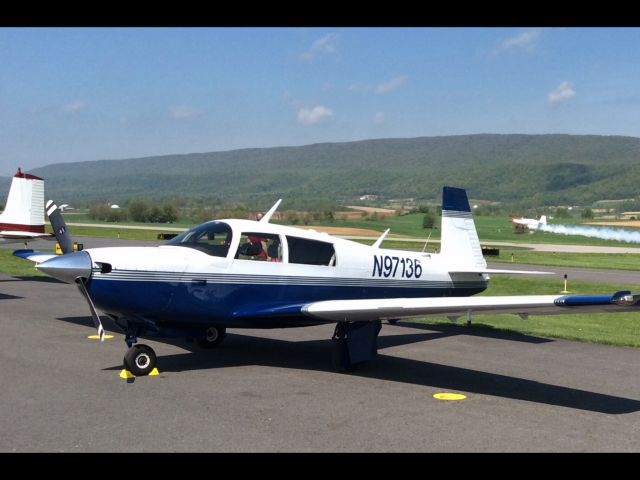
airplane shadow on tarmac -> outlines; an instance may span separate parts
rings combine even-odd
[[[10,278],[6,278],[0,279],[0,282],[34,282],[55,283],[59,283],[61,284],[65,282],[55,279],[51,277],[37,276],[11,276]]]
[[[25,298],[23,297],[13,295],[0,293],[0,300],[7,300]]]
[[[356,376],[464,392],[508,398],[609,414],[622,414],[640,411],[640,401],[504,375],[424,361],[396,357],[380,353],[374,361],[360,365],[356,371],[348,374]],[[178,372],[255,365],[332,372],[331,356],[334,346],[330,339],[294,342],[235,333],[228,333],[224,343],[218,349],[206,350],[200,349],[196,344],[182,340],[151,339],[186,349],[187,353],[159,356],[159,367],[162,372]],[[379,336],[378,350],[461,334],[515,341],[538,343],[553,341],[519,334],[463,328],[445,325],[423,325],[410,323],[402,326],[427,330],[430,332]],[[94,327],[91,317],[66,317],[59,320],[89,327]],[[108,319],[103,323],[106,331],[123,333]],[[123,366],[119,364],[104,370],[121,370]]]

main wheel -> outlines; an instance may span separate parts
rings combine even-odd
[[[124,367],[134,375],[139,376],[145,376],[152,372],[157,363],[157,358],[153,349],[147,345],[141,344],[137,344],[130,348],[126,353],[124,359]]]
[[[226,328],[222,327],[210,327],[205,330],[203,337],[202,336],[198,341],[199,346],[202,348],[208,349],[217,348],[224,339],[226,335]]]

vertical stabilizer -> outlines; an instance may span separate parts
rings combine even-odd
[[[453,268],[486,268],[486,262],[483,255],[467,196],[466,191],[462,189],[444,186],[443,193],[441,235],[441,254],[444,260]]]
[[[33,175],[23,173],[20,168],[13,178],[4,211],[0,216],[0,229],[16,231],[25,231],[39,233],[44,233],[44,180]]]

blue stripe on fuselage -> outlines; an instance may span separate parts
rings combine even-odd
[[[309,318],[302,315],[299,308],[287,308],[293,305],[301,305],[317,301],[378,298],[408,298],[454,296],[469,296],[486,290],[487,283],[483,281],[458,283],[434,282],[432,287],[413,288],[387,287],[245,283],[212,283],[203,281],[187,282],[171,282],[111,280],[93,278],[87,287],[95,305],[105,312],[154,321],[181,322],[203,324],[216,324],[229,327],[271,328],[277,323],[279,327],[285,317],[292,325],[309,323]],[[282,313],[274,315],[264,315],[268,311]]]

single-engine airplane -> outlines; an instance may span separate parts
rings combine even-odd
[[[44,212],[44,179],[30,174],[23,173],[19,167],[17,172],[13,177],[4,211],[0,215],[0,243],[18,243],[41,238],[51,240],[55,239],[54,235],[45,233]]]
[[[535,231],[539,229],[543,226],[547,224],[547,219],[545,215],[542,215],[539,220],[521,217],[512,218],[512,222],[517,233],[522,233],[528,231]]]
[[[60,256],[24,250],[13,252],[17,256],[35,261],[39,270],[65,282],[75,283],[87,301],[99,334],[103,339],[104,331],[97,309],[101,310],[123,330],[128,348],[124,360],[124,367],[136,376],[148,374],[157,366],[156,354],[149,346],[137,343],[140,337],[180,337],[194,339],[205,348],[217,347],[224,338],[227,328],[280,328],[335,323],[333,364],[340,370],[350,371],[359,363],[373,359],[377,353],[377,338],[382,321],[433,315],[471,318],[472,313],[515,313],[524,317],[530,313],[570,313],[574,310],[621,311],[640,302],[640,296],[627,292],[592,296],[554,295],[471,297],[487,288],[490,274],[532,273],[486,268],[465,190],[444,186],[441,234],[441,251],[437,254],[381,249],[386,232],[371,246],[361,244],[314,231],[268,223],[280,200],[258,221],[231,219],[210,221],[185,232],[161,246],[97,248],[74,252],[68,232],[57,235],[64,254]],[[62,215],[50,200],[46,208],[55,232],[64,232]]]

